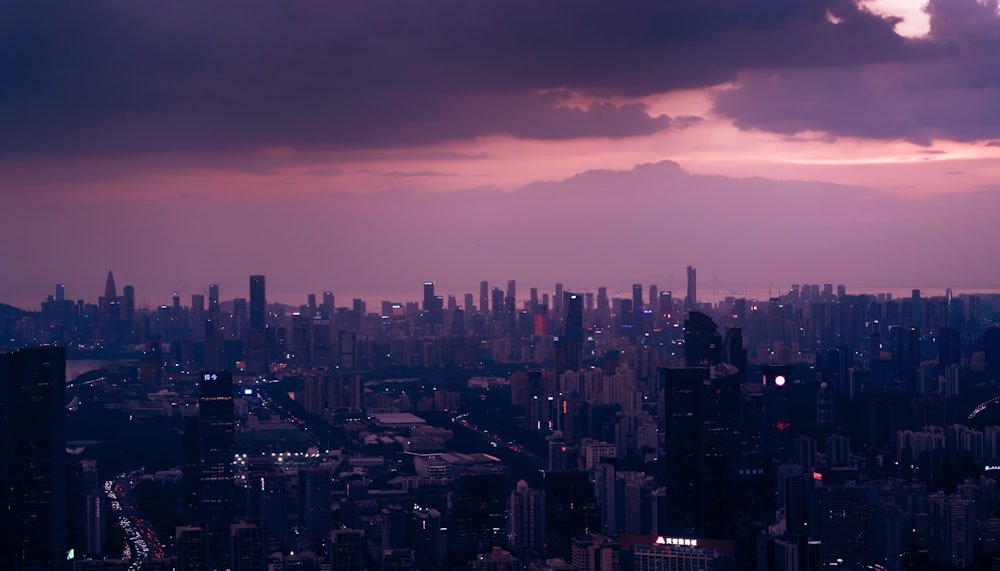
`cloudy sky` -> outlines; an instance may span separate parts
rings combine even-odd
[[[550,290],[556,280],[582,292],[603,285],[625,292],[634,281],[682,290],[685,265],[697,266],[703,287],[725,292],[833,281],[857,288],[999,288],[1000,198],[1000,16],[996,0],[605,0],[429,0],[301,1],[90,0],[43,3],[0,2],[0,265],[0,301],[33,308],[62,281],[71,298],[97,299],[109,268],[149,305],[165,303],[175,289],[185,298],[217,282],[225,299],[248,295],[247,275],[267,274],[269,299],[298,304],[308,292],[335,291],[340,306],[352,297],[418,299],[423,280],[434,280],[442,294],[478,291],[479,280]]]

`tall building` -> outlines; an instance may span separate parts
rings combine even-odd
[[[601,529],[600,513],[593,487],[590,481],[588,472],[581,470],[566,470],[562,471],[547,471],[544,475],[546,553],[551,556],[565,556],[570,554],[572,539],[591,533],[596,533]]]
[[[332,569],[340,571],[365,571],[365,534],[364,530],[348,529],[339,529],[331,532],[328,552]]]
[[[505,327],[509,334],[516,331],[516,316],[517,312],[516,303],[516,280],[508,280],[507,286],[507,290],[505,298]]]
[[[251,275],[250,278],[250,328],[259,331],[263,332],[266,326],[266,303],[265,276],[261,275]]]
[[[867,554],[868,510],[868,492],[866,488],[854,485],[853,481],[844,485],[822,486],[816,489],[817,521],[819,529],[815,530],[821,543],[822,563],[841,562],[848,566],[861,566]]]
[[[84,554],[99,555],[104,553],[105,531],[105,523],[104,515],[107,511],[103,489],[99,478],[96,461],[85,460],[71,465],[69,471],[69,499],[68,524],[69,548],[73,550],[78,557]]]
[[[685,309],[694,309],[697,305],[697,294],[696,269],[691,266],[686,267],[687,277],[687,291],[685,299]]]
[[[13,570],[32,569],[55,569],[67,556],[67,496],[66,433],[65,349],[60,347],[34,347],[0,355],[0,460],[4,466],[0,474],[0,567]]]
[[[462,564],[469,562],[479,553],[487,551],[495,547],[505,547],[507,543],[506,539],[507,521],[506,511],[507,491],[506,475],[502,473],[474,473],[462,476],[456,480],[456,489],[452,505],[451,521],[448,535],[449,557],[453,563]]]
[[[265,553],[265,542],[264,529],[253,523],[242,522],[230,525],[230,544],[229,551],[231,555],[230,571],[264,571],[268,568]]]
[[[714,365],[721,362],[722,350],[722,339],[714,322],[708,315],[697,311],[690,311],[684,325],[684,338],[685,362],[687,367],[701,367]]]
[[[578,370],[582,368],[583,331],[583,296],[575,293],[565,292],[563,302],[565,310],[563,325],[558,339],[554,341],[554,348],[556,352],[556,370],[557,374],[567,371]]]
[[[197,478],[198,502],[197,511],[198,519],[204,526],[207,533],[209,561],[218,566],[224,564],[228,541],[229,526],[235,518],[234,507],[236,490],[234,482],[233,460],[234,456],[234,407],[232,374],[224,371],[202,373],[200,383],[198,433],[198,461]]]
[[[250,282],[249,326],[245,336],[245,358],[248,370],[256,372],[264,372],[269,358],[269,354],[267,346],[266,307],[265,276],[261,275],[251,275]],[[230,358],[230,363],[234,360]]]
[[[666,466],[666,509],[667,533],[674,536],[728,538],[732,535],[731,511],[737,507],[730,497],[733,492],[730,469],[738,457],[739,443],[740,390],[738,376],[713,378],[712,369],[701,368],[659,368],[658,373],[663,392],[663,417]]]
[[[309,538],[317,540],[327,538],[331,530],[332,518],[331,514],[332,490],[332,474],[329,466],[315,466],[299,470],[298,477],[300,522]]]
[[[481,281],[480,286],[480,291],[478,312],[485,316],[489,316],[489,286],[487,281]]]
[[[512,549],[519,550],[533,549],[540,550],[544,548],[545,534],[545,523],[544,519],[545,505],[544,495],[541,491],[531,489],[524,480],[520,480],[510,496],[510,518],[508,522],[508,532],[509,544]]]
[[[203,528],[199,526],[182,526],[175,529],[176,571],[202,571],[209,569],[206,534]]]

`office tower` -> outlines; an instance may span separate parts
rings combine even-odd
[[[785,530],[791,534],[807,534],[810,519],[809,504],[809,496],[811,475],[800,465],[780,465],[778,469],[778,508],[785,514]]]
[[[505,300],[505,326],[508,332],[512,332],[516,330],[516,322],[515,324],[517,310],[516,305],[516,280],[508,280]]]
[[[531,489],[524,480],[520,480],[510,496],[510,514],[508,534],[510,548],[517,550],[535,549],[540,550],[544,548],[545,536],[545,500],[543,492]]]
[[[539,294],[537,288],[530,288],[529,299],[529,306],[528,308],[533,317],[537,311],[539,303]]]
[[[233,385],[231,373],[224,371],[204,372],[199,381],[198,450],[197,488],[198,492],[197,519],[204,525],[207,536],[209,560],[212,565],[221,566],[225,563],[225,552],[228,546],[228,526],[235,519],[234,507],[236,490],[234,482],[233,459],[234,418]]]
[[[546,553],[550,556],[567,556],[570,552],[572,539],[589,533],[597,533],[601,527],[600,512],[588,473],[582,470],[565,470],[563,471],[547,471],[544,475],[545,520]]]
[[[164,361],[162,350],[162,343],[159,335],[151,335],[146,337],[145,347],[140,359],[138,370],[138,374],[139,380],[148,392],[154,392],[160,388],[162,375],[161,374]]]
[[[209,569],[208,546],[207,534],[201,526],[182,526],[175,529],[176,571],[203,571]]]
[[[448,536],[449,558],[452,562],[460,564],[469,562],[478,553],[497,547],[505,547],[507,543],[506,531],[507,527],[506,506],[508,488],[505,473],[472,473],[460,477],[456,480]]]
[[[474,297],[472,293],[465,293],[464,298],[463,308],[466,316],[471,317],[476,311],[474,304]]]
[[[732,535],[731,510],[737,508],[729,497],[732,487],[728,477],[730,465],[737,458],[739,449],[740,384],[737,376],[714,378],[711,368],[659,368],[657,372],[663,392],[663,411],[665,454],[667,465],[665,480],[667,489],[666,506],[667,533],[677,536],[726,538]]]
[[[565,309],[565,317],[560,335],[553,343],[553,348],[555,352],[555,368],[557,375],[567,371],[578,370],[582,368],[583,326],[583,299],[581,295],[565,291],[563,305]]]
[[[656,311],[659,297],[658,294],[658,288],[656,284],[651,284],[648,289],[649,295],[647,305],[643,308],[653,310],[654,314]]]
[[[261,275],[250,275],[250,303],[249,312],[250,328],[258,331],[263,332],[266,326],[266,305],[265,276]]]
[[[641,311],[644,306],[643,301],[643,290],[642,285],[637,283],[632,285],[632,306],[634,311]]]
[[[607,287],[598,287],[596,304],[597,322],[600,325],[609,325],[611,316],[611,308],[607,290]]]
[[[451,311],[451,336],[460,337],[464,334],[465,314],[464,310],[456,308]]]
[[[504,294],[502,289],[498,287],[494,287],[492,291],[491,318],[494,323],[501,324],[502,320],[504,305]]]
[[[66,352],[63,347],[34,347],[0,355],[0,461],[3,465],[0,473],[0,566],[6,569],[56,569],[60,561],[66,560],[67,538],[67,493],[65,385]]]
[[[200,327],[206,317],[205,300],[205,296],[202,294],[192,294],[191,299],[191,316],[190,314],[191,323]]]
[[[288,515],[290,499],[288,494],[290,473],[272,471],[259,476],[253,483],[254,487],[260,490],[259,495],[259,519],[263,521],[265,529],[265,536],[269,551],[280,551],[286,544],[289,536]]]
[[[713,320],[706,314],[696,311],[689,311],[688,316],[684,324],[684,338],[685,362],[687,367],[700,367],[718,364],[721,360],[722,339]]]
[[[441,513],[436,509],[414,506],[413,509],[406,509],[403,513],[404,540],[403,545],[414,550],[414,560],[418,567],[429,569],[440,569],[447,555],[442,540],[442,520]]]
[[[238,297],[233,299],[233,319],[232,324],[229,328],[229,338],[234,339],[242,339],[244,340],[248,338],[247,321],[247,298],[243,297]]]
[[[329,291],[323,292],[321,311],[321,316],[327,319],[333,319],[335,315],[335,297],[333,292]]]
[[[116,300],[118,296],[114,278],[111,270],[109,270],[106,280],[104,297],[107,301]]]
[[[918,327],[892,326],[889,331],[892,343],[893,369],[897,380],[907,383],[911,388],[916,377],[916,372],[920,364],[920,333]]]
[[[212,321],[217,328],[220,321],[219,288],[218,284],[211,284],[208,289],[208,319]]]
[[[127,283],[124,287],[121,302],[122,319],[131,333],[131,329],[135,327],[136,314],[135,295],[135,287]]]
[[[261,373],[266,370],[269,357],[267,338],[265,278],[261,275],[252,275],[250,279],[249,324],[244,336],[246,368],[250,371]],[[231,354],[228,359],[231,364],[234,360]],[[236,317],[234,304],[234,319]]]
[[[55,288],[56,292],[56,301],[61,304],[65,299],[65,286],[61,283],[57,283]]]
[[[824,431],[832,429],[835,421],[834,406],[834,397],[833,392],[828,386],[827,382],[822,382],[816,396],[816,423],[817,429]]]
[[[846,391],[849,389],[849,372],[852,362],[851,360],[852,356],[850,349],[844,346],[839,346],[827,350],[827,368],[823,378],[829,378],[830,383],[835,390]]]
[[[553,303],[554,316],[553,323],[557,332],[562,331],[563,324],[565,317],[563,307],[564,298],[563,291],[563,283],[555,283],[555,291],[552,303]]]
[[[834,563],[842,559],[842,564],[849,567],[860,567],[867,555],[868,507],[868,496],[866,488],[857,486],[852,481],[844,485],[826,485],[818,487],[816,491],[816,500],[818,529],[814,531],[821,542],[821,555],[824,563]]]
[[[422,310],[429,313],[433,305],[433,300],[435,296],[435,287],[434,282],[426,281],[423,284],[423,293]]]
[[[961,335],[960,331],[952,327],[939,327],[937,334],[938,365],[944,366],[961,363],[962,358]]]
[[[431,325],[440,325],[443,321],[443,297],[435,295],[434,282],[423,282],[423,304],[422,308],[425,321]]]
[[[104,514],[107,509],[104,503],[105,498],[97,469],[97,461],[86,460],[71,464],[69,474],[69,495],[68,528],[69,548],[79,557],[84,554],[99,555],[104,552],[105,526]]]
[[[697,294],[696,269],[689,265],[686,270],[687,272],[687,293],[685,299],[685,309],[694,309],[697,305]]]
[[[723,345],[723,360],[727,363],[735,367],[739,372],[739,382],[747,382],[748,378],[748,352],[743,346],[742,328],[730,328],[726,333]]]
[[[488,317],[489,315],[489,294],[490,290],[487,281],[481,281],[480,286],[480,292],[478,312]]]
[[[230,542],[231,566],[228,568],[232,571],[264,571],[268,568],[265,552],[264,529],[253,523],[242,522],[230,525]]]
[[[328,552],[332,570],[340,571],[365,571],[365,547],[366,543],[364,531],[355,529],[339,529],[331,532]]]
[[[316,466],[298,471],[299,507],[301,524],[305,529],[306,536],[314,540],[320,540],[327,537],[331,531],[332,519],[331,513],[332,491],[332,473],[329,466]]]
[[[659,293],[659,311],[664,327],[672,321],[673,307],[672,296],[672,292],[668,291],[664,291]]]

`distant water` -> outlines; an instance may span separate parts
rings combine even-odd
[[[115,360],[95,359],[68,359],[66,362],[66,378],[68,382],[73,380],[78,376],[94,370],[111,368],[120,362]]]

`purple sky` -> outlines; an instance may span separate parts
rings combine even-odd
[[[4,214],[0,228],[0,301],[32,309],[61,281],[71,298],[97,299],[109,268],[150,304],[165,303],[176,288],[185,298],[217,282],[225,299],[247,296],[247,275],[265,273],[271,300],[302,304],[305,293],[333,290],[342,305],[355,295],[419,298],[419,283],[434,279],[442,294],[476,291],[480,279],[550,289],[555,280],[582,291],[604,285],[624,291],[632,281],[682,289],[685,265],[696,265],[705,288],[714,275],[721,290],[833,281],[853,287],[1000,288],[994,249],[1000,238],[1000,21],[996,1],[950,0],[874,0],[860,5],[850,0],[436,1],[375,0],[363,2],[254,0],[238,3],[95,0],[87,2],[9,3],[0,6],[0,180]]]

